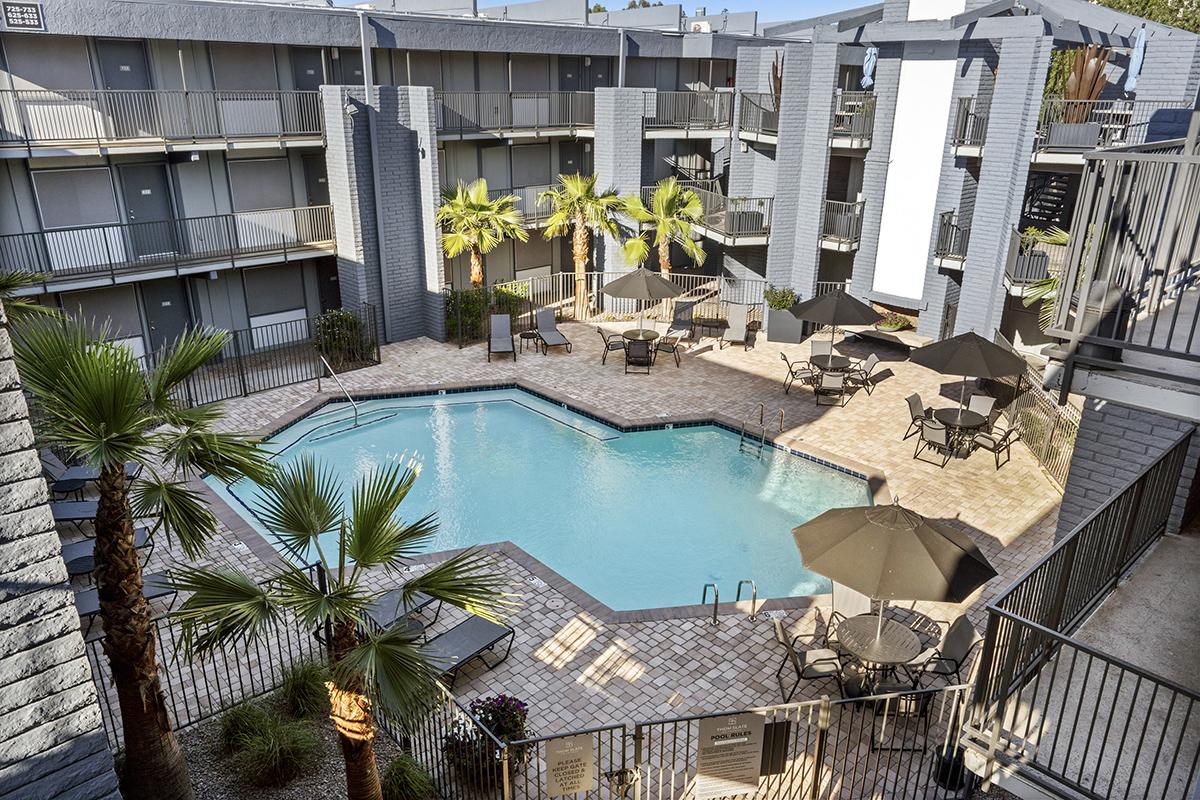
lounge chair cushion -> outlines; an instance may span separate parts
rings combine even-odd
[[[447,673],[456,671],[467,663],[476,658],[506,637],[514,634],[513,629],[496,623],[476,615],[473,615],[452,628],[436,636],[426,644],[424,650],[431,663],[437,666]]]
[[[406,602],[404,598],[404,591],[401,587],[387,592],[377,598],[369,604],[365,611],[365,616],[379,628],[386,629],[411,614],[416,613],[435,602],[434,598],[423,593],[414,593]]]

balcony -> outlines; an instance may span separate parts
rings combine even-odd
[[[435,96],[438,139],[532,138],[592,136],[594,127],[594,95],[590,92],[545,91],[481,92],[473,91],[436,91]]]
[[[760,246],[768,243],[773,205],[773,197],[726,197],[719,192],[719,186],[716,181],[697,182],[680,182],[683,186],[695,192],[703,206],[703,220],[693,226],[696,232],[713,241],[729,246]],[[642,187],[642,200],[648,207],[655,187]]]
[[[1063,394],[1086,387],[1086,394],[1154,408],[1184,417],[1194,415],[1200,382],[1200,258],[1196,243],[1200,238],[1200,157],[1196,143],[1179,140],[1087,153],[1060,284],[1073,290],[1058,293],[1053,320],[1046,333],[1060,342],[1046,353],[1059,366]]]
[[[852,252],[858,249],[862,229],[863,201],[851,202],[834,201],[826,199],[823,206],[823,223],[821,235],[821,248],[841,252]]]
[[[182,219],[71,228],[0,236],[0,272],[27,272],[43,274],[43,288],[51,292],[229,268],[248,266],[331,254],[335,251],[332,217],[329,205],[254,211]]]
[[[970,224],[963,222],[955,211],[945,211],[939,217],[938,234],[934,252],[935,265],[944,269],[961,270],[968,251],[970,232]]]
[[[753,141],[768,144],[776,144],[778,139],[779,117],[778,100],[772,93],[742,93],[739,114],[739,138],[748,141]]]
[[[1126,100],[1106,100],[1086,101],[1051,98],[1044,101],[1040,110],[1036,134],[1034,160],[1039,163],[1083,164],[1081,153],[1095,149],[1139,144],[1180,134],[1180,130],[1186,130],[1190,107],[1187,103]]]
[[[955,156],[977,158],[981,156],[986,137],[989,114],[989,99],[974,97],[963,97],[958,99],[952,145]]]
[[[643,107],[643,126],[645,138],[720,138],[728,136],[732,128],[734,93],[727,91],[651,91],[644,92]]]
[[[239,91],[127,90],[4,90],[0,92],[0,156],[21,158],[34,155],[88,155],[265,146],[320,146],[323,142],[323,121],[319,91]]]
[[[1065,246],[1042,243],[1035,243],[1028,245],[1022,244],[1015,252],[1006,267],[1005,279],[1012,293],[1019,295],[1024,293],[1025,288],[1062,273],[1065,262],[1067,250]]]
[[[967,767],[1022,797],[1041,796],[1103,798],[1180,798],[1194,796],[1200,756],[1200,692],[1196,692],[1194,643],[1187,632],[1194,626],[1198,550],[1193,536],[1163,538],[1175,493],[1182,478],[1192,433],[1188,432],[1110,498],[989,605],[986,633],[977,668],[975,703],[964,739]]]
[[[870,149],[873,129],[876,99],[873,92],[865,91],[848,91],[836,90],[833,97],[833,107],[830,134],[830,146],[834,148],[861,150]]]
[[[538,204],[538,197],[544,192],[556,187],[551,184],[545,184],[505,189],[489,189],[489,195],[493,200],[506,195],[513,195],[517,197],[515,207],[523,214],[526,228],[538,228],[545,224],[552,212],[550,204]]]

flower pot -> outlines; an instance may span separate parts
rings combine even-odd
[[[877,324],[874,326],[877,331],[888,333],[894,333],[905,329],[909,326],[907,324],[893,325],[887,325]]]
[[[768,309],[767,316],[767,340],[771,342],[784,343],[798,343],[803,341],[803,322],[797,318],[786,309],[782,310]]]
[[[939,746],[933,749],[934,767],[934,779],[938,786],[953,792],[958,792],[967,785],[967,774],[964,764],[962,747],[954,747],[947,749]]]

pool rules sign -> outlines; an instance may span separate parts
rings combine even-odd
[[[591,735],[585,734],[548,740],[545,745],[545,769],[547,785],[547,795],[551,797],[571,795],[596,789],[595,760]]]
[[[704,718],[699,721],[695,799],[701,800],[755,793],[761,776],[765,720],[763,716],[751,712],[734,715]]]

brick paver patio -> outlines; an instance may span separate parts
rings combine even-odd
[[[981,626],[985,598],[1000,590],[1044,552],[1051,541],[1060,496],[1029,453],[1018,443],[1009,462],[997,472],[990,454],[983,451],[942,468],[912,459],[915,438],[901,440],[909,422],[905,396],[918,391],[928,406],[955,406],[955,381],[905,361],[907,352],[867,341],[839,344],[839,352],[860,358],[873,351],[882,358],[874,393],[857,392],[844,408],[815,405],[811,388],[797,387],[784,396],[781,351],[793,358],[806,356],[808,345],[780,345],[762,341],[747,352],[737,345],[721,350],[708,338],[690,349],[679,369],[665,353],[650,375],[624,375],[619,352],[600,365],[601,341],[594,325],[564,324],[561,329],[575,343],[574,353],[524,354],[487,361],[483,344],[465,348],[420,339],[385,346],[381,365],[341,375],[350,391],[491,380],[519,380],[560,393],[608,414],[631,419],[653,419],[662,414],[717,414],[735,418],[756,415],[761,401],[770,420],[783,409],[786,433],[802,448],[817,448],[883,471],[893,495],[908,508],[968,532],[1001,574],[964,606]],[[510,574],[523,603],[510,621],[518,633],[511,657],[490,671],[474,665],[463,670],[454,691],[463,698],[504,691],[529,701],[533,728],[543,734],[601,724],[772,704],[780,700],[774,676],[783,654],[770,619],[749,620],[744,612],[723,614],[715,628],[701,617],[628,623],[605,622],[503,553],[496,553],[497,564]],[[258,431],[314,396],[316,384],[309,382],[227,402],[227,428]],[[223,530],[207,558],[261,574],[266,565],[228,530]],[[792,633],[820,629],[829,611],[827,595],[812,606],[788,611],[782,623]],[[959,607],[922,603],[893,610],[914,623],[952,619]],[[796,700],[836,694],[835,684],[818,682],[801,687]],[[160,570],[179,555],[159,546],[147,570]],[[437,633],[455,622],[458,614],[445,612],[431,631]],[[374,575],[382,587],[396,579]],[[546,513],[572,513],[549,505]],[[330,380],[321,387],[327,392],[337,389]]]

